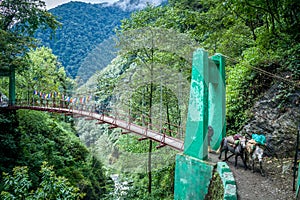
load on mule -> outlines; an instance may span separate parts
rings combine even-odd
[[[246,147],[246,137],[238,135],[234,135],[236,136],[229,136],[222,139],[220,147],[218,151],[220,152],[219,159],[221,159],[223,150],[225,153],[225,159],[222,161],[227,161],[231,156],[235,155],[235,167],[237,167],[237,162],[238,156],[240,156],[243,162],[245,169],[247,169],[246,158],[245,160],[244,154],[244,150]],[[227,154],[229,150],[232,154],[230,157],[227,157]]]
[[[252,139],[247,142],[246,147],[246,152],[245,150],[246,155],[245,155],[247,160],[249,160],[249,166],[253,167],[252,168],[252,171],[255,172],[255,162],[258,161],[259,165],[259,170],[261,175],[264,176],[264,171],[262,166],[263,162],[263,157],[264,149],[260,147],[263,146],[265,146],[265,136],[263,135],[252,134]]]

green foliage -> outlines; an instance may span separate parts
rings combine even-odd
[[[2,129],[0,133],[1,144],[0,153],[0,171],[3,172],[7,170],[7,168],[14,168],[12,167],[16,165],[17,158],[18,160],[19,145],[20,135],[16,127],[17,123],[14,112],[10,111],[11,112],[4,112],[0,114],[0,125]]]
[[[31,188],[32,184],[30,180],[29,179],[28,172],[28,168],[26,167],[15,167],[13,170],[13,176],[8,175],[10,174],[3,173],[4,181],[4,191],[0,192],[3,199],[16,199],[14,198],[24,199],[28,198],[29,194],[29,189]]]
[[[181,48],[193,49],[187,45],[192,45],[191,39],[178,31],[163,31],[174,24],[180,25],[180,16],[174,22],[172,11],[166,14],[167,9],[163,7],[148,7],[146,10],[133,14],[131,20],[124,20],[120,37],[120,44],[122,55],[126,57],[128,65],[124,73],[119,78],[120,82],[129,82],[123,87],[117,84],[117,89],[121,95],[120,99],[126,99],[119,107],[123,110],[128,110],[134,123],[149,127],[155,130],[160,131],[166,130],[166,134],[172,135],[171,131],[178,132],[177,128],[169,126],[171,124],[182,125],[181,114],[185,113],[183,108],[179,106],[179,101],[185,101],[176,95],[185,89],[178,90],[174,85],[179,84],[183,81],[186,81],[186,74],[190,74],[187,66],[190,64],[180,53]],[[135,199],[171,199],[173,192],[173,168],[164,168],[163,172],[155,171],[154,167],[149,169],[149,160],[147,168],[152,172],[139,174],[136,179],[133,180],[134,184],[133,188],[127,193],[126,198]],[[125,135],[119,138],[117,145],[122,151],[140,154],[149,151],[149,141],[144,141],[138,142],[135,137]],[[177,40],[177,45],[171,44],[163,40],[166,35]],[[155,152],[156,144],[152,146],[151,151]],[[155,28],[159,24],[164,28]],[[179,73],[183,78],[183,80],[179,80]],[[129,94],[131,100],[126,102]],[[183,42],[187,46],[180,46]],[[169,24],[165,23],[167,17]],[[133,29],[138,29],[136,31],[129,31]],[[151,193],[149,193],[149,187],[151,187]],[[152,126],[153,123],[156,127]],[[145,29],[141,28],[148,27]]]
[[[299,80],[300,79],[300,45],[299,43],[297,44],[283,53],[283,57],[282,66],[283,66],[281,69],[283,72],[287,70],[291,72],[292,79],[295,80]],[[300,83],[299,81],[298,81],[298,86]],[[278,50],[279,51],[280,51],[280,49]]]
[[[178,99],[175,93],[178,92],[176,89],[172,90],[167,86],[174,85],[174,81],[178,78],[178,73],[174,78],[170,72],[165,74],[168,78],[164,77],[159,79],[164,69],[169,67],[177,72],[177,67],[182,66],[186,66],[188,61],[184,61],[174,54],[166,52],[157,48],[153,48],[151,54],[151,48],[148,49],[141,45],[140,51],[131,51],[131,49],[123,49],[124,51],[128,50],[130,52],[125,59],[121,60],[114,66],[114,70],[110,67],[99,73],[97,87],[98,88],[97,95],[99,95],[98,103],[105,107],[107,100],[112,104],[116,103],[113,107],[120,108],[118,111],[128,111],[131,116],[134,123],[144,125],[150,123],[158,125],[152,128],[159,131],[158,127],[160,123],[159,117],[156,115],[157,119],[154,118],[150,120],[151,114],[150,109],[152,113],[164,113],[162,119],[168,119],[170,123],[179,124],[181,115],[178,104]],[[137,138],[131,135],[126,135],[119,137],[116,143],[112,133],[108,133],[112,143],[116,146],[110,149],[113,151],[109,164],[113,165],[115,161],[120,169],[128,169],[132,164],[132,160],[126,160],[126,155],[136,154],[133,159],[141,161],[143,159],[135,158],[140,156],[145,157],[149,149],[149,141],[138,141]],[[129,193],[126,197],[131,198],[161,198],[163,192],[165,197],[173,193],[173,189],[168,189],[167,195],[165,193],[166,188],[162,189],[156,186],[159,179],[165,177],[162,173],[158,175],[153,170],[153,178],[152,189],[153,191],[149,196],[145,190],[146,180],[150,177],[146,176],[142,182],[142,186]],[[177,129],[167,124],[162,124],[162,128],[167,129],[166,133],[171,134],[167,131]],[[114,155],[113,148],[118,148],[121,153],[118,155]],[[103,143],[103,137],[100,137],[96,144],[98,145]],[[155,143],[150,151],[157,152]],[[165,174],[173,173],[170,169],[164,171]],[[136,161],[135,168],[143,164]],[[118,97],[119,101],[114,102],[114,95]],[[149,77],[150,72],[153,72],[153,77]],[[122,41],[121,44],[127,46],[123,44],[130,41]],[[165,68],[158,68],[157,65],[161,65]],[[147,43],[145,37],[142,42]],[[135,44],[140,44],[139,41],[135,41]],[[104,150],[98,153],[105,154]],[[161,111],[159,109],[167,110],[167,112]],[[123,158],[126,162],[121,162]],[[145,74],[141,80],[142,74]],[[161,182],[165,182],[165,180],[161,180]],[[172,184],[167,185],[172,187]],[[157,31],[153,29],[153,32]],[[168,176],[167,180],[170,180]]]
[[[84,59],[80,61],[80,64],[78,69],[76,78],[80,80],[77,82],[81,82],[81,84],[85,83],[91,76],[107,67],[107,65],[111,63],[112,60],[116,57],[116,53],[117,49],[115,47],[115,42],[113,37],[110,37],[99,44],[95,44],[93,49],[89,52],[85,58],[81,58]]]
[[[87,198],[96,199],[105,194],[107,185],[102,164],[91,156],[89,152],[79,139],[75,134],[73,129],[69,123],[64,122],[64,117],[57,115],[50,115],[42,112],[19,110],[16,115],[17,119],[11,119],[6,116],[1,116],[1,126],[7,127],[8,132],[1,133],[0,136],[4,141],[0,156],[1,164],[1,171],[9,172],[15,166],[28,166],[29,171],[28,175],[33,188],[37,188],[40,183],[41,175],[39,169],[43,161],[47,161],[51,165],[53,165],[53,172],[59,176],[65,176],[72,186],[80,187],[81,192],[87,193]],[[66,180],[60,179],[62,185]],[[18,124],[11,122],[18,121]]]
[[[40,0],[31,0],[27,1],[19,0],[2,0],[1,3],[1,19],[0,26],[2,30],[9,31],[7,30],[17,33],[33,35],[34,32],[39,28],[49,28],[54,31],[59,23],[55,20],[54,16],[47,12],[45,8],[45,2]]]
[[[244,94],[244,92],[248,87],[248,81],[243,77],[247,77],[251,78],[251,69],[242,65],[237,65],[229,71],[227,68],[228,75],[226,79],[227,88],[226,89],[226,111],[227,123],[228,131],[229,135],[234,133],[235,132],[231,133],[231,131],[239,129],[243,124],[246,120],[247,117],[245,112],[240,112],[243,111],[245,106],[249,107],[248,106],[248,102],[247,101],[248,97]]]
[[[22,99],[26,99],[32,96],[33,90],[41,91],[44,93],[62,92],[66,93],[66,90],[71,90],[74,84],[74,81],[67,77],[64,69],[58,61],[56,56],[52,54],[51,49],[45,47],[41,47],[34,50],[32,49],[27,53],[26,58],[27,63],[26,69],[18,72],[16,76],[17,98]]]
[[[253,46],[254,43],[250,36],[250,33],[249,28],[239,21],[237,19],[235,26],[230,27],[222,33],[222,36],[218,35],[215,39],[220,41],[220,44],[218,45],[218,49],[214,51],[220,52],[225,55],[229,56],[233,58],[237,57],[243,54],[243,51],[252,46]],[[211,42],[206,40],[205,44],[214,44]],[[230,60],[227,62],[230,63]]]
[[[148,149],[149,141],[146,140],[142,141],[137,140],[141,137],[129,135],[123,135],[125,136],[121,136],[118,140],[118,147],[122,150],[126,152],[139,153],[143,153],[148,151]],[[154,148],[153,149],[154,151]]]
[[[21,0],[2,0],[0,6],[0,37],[1,41],[0,50],[0,69],[7,71],[9,67],[17,68],[21,68],[24,66],[23,59],[22,59],[29,46],[33,46],[34,42],[33,38],[31,37],[35,31],[39,28],[50,28],[52,32],[55,30],[58,25],[58,23],[53,16],[45,10],[45,3],[40,0],[31,0],[27,1]]]
[[[201,2],[197,0],[183,0],[179,1],[173,0],[169,0],[169,4],[173,7],[183,10],[200,11],[203,9],[203,5],[202,2]]]
[[[53,167],[49,167],[46,162],[43,162],[40,172],[42,177],[40,182],[37,188],[32,188],[32,183],[29,177],[28,172],[28,167],[15,167],[13,170],[13,176],[6,173],[3,174],[4,178],[4,189],[1,193],[1,197],[6,200],[15,199],[24,199],[28,200],[39,199],[71,199],[69,200],[82,199],[85,194],[81,193],[78,188],[71,186],[67,179],[61,176],[57,177],[53,170]]]
[[[226,111],[228,134],[234,134],[240,130],[249,117],[247,110],[250,109],[257,98],[270,87],[272,80],[270,77],[266,77],[261,73],[260,73],[253,69],[260,68],[266,70],[270,72],[274,72],[277,68],[277,64],[278,55],[271,51],[262,50],[256,47],[252,47],[244,51],[243,52],[244,59],[239,63],[233,66],[227,66],[227,70],[226,83],[227,86],[226,91]]]
[[[224,197],[224,188],[223,183],[220,176],[218,172],[215,171],[213,174],[213,176],[208,189],[208,193],[205,198],[205,200],[212,200],[223,199]]]
[[[246,0],[240,1],[236,0],[227,1],[227,6],[234,14],[234,15],[242,19],[246,25],[250,28],[253,36],[253,39],[256,40],[258,34],[265,33],[264,36],[270,36],[263,39],[270,47],[275,43],[279,42],[283,39],[281,34],[288,34],[297,41],[299,39],[299,35],[296,30],[298,30],[300,25],[299,23],[300,17],[299,10],[298,1],[296,0],[282,1],[284,0],[276,1],[264,1],[260,0],[252,1]]]
[[[162,169],[153,171],[152,174],[153,179],[152,186],[152,192],[149,194],[145,186],[147,183],[147,178],[148,178],[147,174],[139,174],[134,176],[133,179],[133,184],[131,188],[129,190],[126,196],[126,198],[132,199],[153,200],[158,200],[163,199],[170,200],[174,198],[173,196],[174,186],[174,178],[175,164],[173,163],[172,165],[166,166]]]
[[[23,68],[26,64],[26,63],[21,55],[26,51],[26,46],[30,46],[31,40],[27,37],[16,36],[16,34],[5,30],[0,29],[0,69],[2,72],[6,72],[10,70],[11,67],[17,68]]]
[[[113,187],[113,184],[109,178],[108,178],[104,175],[105,169],[100,161],[92,155],[90,155],[87,160],[86,164],[82,167],[82,171],[85,178],[86,177],[85,183],[86,185],[82,190],[86,193],[86,197],[89,199],[96,199],[103,198],[110,192],[112,187]]]

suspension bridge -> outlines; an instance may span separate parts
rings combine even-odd
[[[83,117],[87,120],[95,120],[97,124],[110,124],[109,128],[119,128],[123,129],[122,134],[133,133],[137,135],[141,136],[141,140],[145,139],[149,139],[158,142],[159,144],[158,148],[165,146],[168,146],[176,150],[183,151],[184,147],[184,142],[177,138],[169,136],[165,133],[161,133],[155,130],[152,130],[148,127],[156,127],[152,124],[148,124],[148,126],[144,126],[138,125],[132,122],[132,117],[128,114],[115,113],[102,110],[97,110],[97,105],[83,105],[85,104],[77,105],[67,105],[65,101],[62,100],[58,101],[47,101],[47,103],[42,103],[32,102],[30,103],[26,100],[16,100],[15,105],[10,105],[5,108],[13,110],[25,109],[58,113],[63,113],[66,115],[71,115],[77,117]]]
[[[139,125],[134,122],[129,114],[122,115],[121,112],[112,114],[112,113],[97,110],[95,105],[88,105],[76,106],[71,104],[67,105],[62,102],[46,101],[46,103],[41,102],[38,104],[33,100],[32,102],[19,100],[15,98],[15,72],[13,68],[6,72],[0,72],[0,76],[9,76],[9,102],[7,107],[3,108],[12,110],[25,109],[43,111],[49,112],[62,113],[76,117],[83,117],[89,120],[94,120],[99,124],[110,124],[109,128],[120,128],[124,130],[124,134],[129,133],[133,133],[141,136],[141,140],[148,139],[155,141],[159,143],[158,148],[168,146],[181,152],[177,154],[176,159],[174,197],[176,199],[204,199],[208,191],[208,187],[212,178],[214,166],[207,162],[208,156],[208,145],[216,150],[219,146],[221,140],[225,135],[225,59],[222,55],[218,54],[208,58],[208,52],[202,49],[198,49],[194,52],[193,59],[192,72],[190,88],[190,92],[184,142],[179,138],[177,133],[172,136],[164,131],[158,129],[154,130],[155,124],[147,124]],[[208,124],[214,129],[213,134],[208,135]]]

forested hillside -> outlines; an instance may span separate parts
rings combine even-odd
[[[107,57],[100,55],[100,64],[90,63],[84,62],[84,60],[94,48],[101,44],[104,40],[115,34],[114,30],[119,26],[122,19],[129,17],[131,11],[125,11],[118,6],[108,6],[105,4],[90,4],[79,2],[71,2],[62,5],[50,10],[51,13],[57,17],[57,20],[61,23],[61,27],[58,28],[54,37],[50,38],[49,31],[38,31],[35,35],[36,38],[41,40],[41,45],[43,45],[51,48],[66,70],[68,75],[74,78],[76,77],[78,70],[81,66],[83,64],[82,68],[94,69],[92,71],[100,70],[108,64],[112,59],[109,53]],[[103,46],[102,44],[101,48],[109,52],[109,48],[113,50],[109,44]],[[83,81],[86,81],[85,76]]]
[[[117,59],[104,71],[91,79],[89,83],[95,89],[96,80],[100,103],[116,101],[126,99],[121,104],[120,108],[130,109],[131,112],[140,112],[149,117],[163,111],[162,119],[170,119],[170,123],[182,124],[177,111],[170,108],[185,108],[178,104],[183,98],[172,101],[178,90],[168,93],[169,81],[165,81],[165,71],[173,80],[176,85],[178,80],[174,75],[182,74],[185,80],[189,81],[189,72],[186,67],[191,65],[190,59],[191,53],[182,58],[181,50],[182,46],[188,47],[192,43],[194,48],[201,47],[206,49],[210,54],[219,53],[224,54],[226,61],[226,118],[228,135],[238,133],[244,134],[261,133],[267,137],[270,150],[269,155],[286,156],[291,156],[294,148],[299,117],[299,83],[300,73],[299,44],[300,36],[298,32],[300,25],[299,7],[296,0],[288,2],[282,1],[263,2],[259,1],[185,1],[169,1],[169,5],[164,7],[148,7],[144,10],[133,14],[129,19],[123,20],[118,33],[119,39],[120,55],[126,59]],[[128,195],[132,198],[140,199],[146,197],[158,200],[163,194],[165,199],[172,198],[172,187],[165,187],[168,181],[156,182],[159,178],[171,177],[174,169],[171,165],[151,173],[151,154],[157,151],[154,144],[150,141],[144,141],[137,143],[135,138],[122,135],[116,140],[116,133],[105,139],[98,138],[93,134],[89,135],[87,128],[82,137],[99,145],[107,144],[106,140],[110,140],[112,152],[108,160],[113,160],[112,166],[121,160],[123,151],[137,153],[142,156],[149,152],[148,163],[142,164],[148,169],[144,173],[136,175],[123,174],[135,181]],[[133,120],[137,123],[150,123],[146,119],[140,122],[137,115]],[[120,162],[121,168],[126,168],[126,163]],[[168,131],[172,131],[172,127],[163,126]],[[156,74],[156,67],[160,67],[160,73]],[[84,123],[80,123],[81,128],[86,127]],[[176,70],[170,74],[169,68]],[[185,36],[191,40],[184,40]],[[121,85],[126,82],[127,87]],[[274,120],[279,121],[274,125]],[[114,95],[118,97],[114,101]],[[174,36],[175,31],[178,37]]]
[[[1,129],[0,136],[0,199],[94,199],[103,198],[110,192],[111,184],[110,180],[106,175],[102,165],[79,140],[72,123],[72,118],[58,114],[50,114],[42,112],[23,110],[7,110],[7,102],[3,105],[4,95],[8,97],[8,77],[1,77],[0,82],[1,103],[0,116],[0,125]],[[53,93],[60,94],[73,88],[74,81],[67,77],[65,70],[50,49],[45,47],[35,48],[34,32],[39,28],[46,29],[50,28],[52,35],[59,23],[55,20],[54,16],[46,11],[44,3],[38,0],[26,1],[14,1],[6,0],[0,2],[0,35],[1,41],[0,50],[0,74],[6,76],[11,73],[15,73],[16,85],[16,99],[29,99],[35,89],[45,93]]]
[[[31,102],[42,102],[41,97],[30,98],[35,90],[41,90],[46,93],[55,93],[69,95],[75,94],[75,82],[68,74],[75,78],[81,65],[82,74],[86,73],[85,69],[92,71],[96,61],[87,58],[103,53],[100,49],[107,47],[103,41],[113,33],[113,29],[118,25],[116,38],[119,51],[116,58],[104,69],[91,78],[88,83],[78,90],[80,94],[92,92],[97,113],[108,111],[121,114],[130,114],[129,121],[140,126],[147,127],[174,137],[184,139],[187,107],[191,74],[192,55],[195,48],[204,48],[212,55],[220,52],[226,59],[226,127],[228,135],[239,133],[243,134],[262,133],[267,137],[270,151],[268,156],[291,157],[294,149],[300,112],[300,81],[300,9],[298,0],[263,1],[259,0],[170,0],[167,6],[149,6],[143,10],[130,14],[118,8],[72,2],[50,11],[58,16],[57,20],[45,10],[45,6],[40,0],[21,1],[3,0],[0,4],[0,69],[2,74],[16,70],[16,97]],[[42,199],[98,199],[173,199],[175,151],[156,142],[126,134],[117,128],[102,124],[96,126],[94,121],[73,118],[69,116],[26,110],[11,111],[1,107],[0,112],[0,160],[1,180],[0,184],[1,198]],[[0,92],[8,96],[8,77],[1,78]],[[47,47],[35,47],[34,32],[39,29],[35,36],[42,38]],[[45,39],[58,28],[59,20],[63,25],[51,39]],[[116,173],[113,184],[108,176]],[[291,171],[293,165],[289,165],[285,171]],[[124,15],[129,18],[120,21]],[[285,176],[284,172],[278,175]],[[95,48],[100,43],[100,48]]]
[[[68,194],[58,190],[67,190],[71,186],[75,188],[69,192],[74,191],[74,199],[80,193],[88,199],[94,199],[103,198],[108,188],[108,181],[102,168],[102,164],[89,153],[88,149],[84,146],[76,135],[74,130],[68,121],[71,119],[58,115],[50,115],[42,112],[21,110],[16,113],[12,112],[2,113],[0,116],[0,123],[2,130],[0,136],[2,141],[0,155],[0,171],[9,173],[12,168],[16,166],[26,166],[27,172],[19,168],[15,168],[15,174],[8,178],[8,174],[2,174],[2,178],[7,177],[7,179],[3,179],[0,190],[8,192],[15,196],[27,198],[30,196],[31,190],[36,190],[36,188],[44,188],[40,191],[36,191],[34,195],[42,195],[41,192],[43,191],[45,196],[51,199],[57,198],[61,195],[66,198]],[[1,200],[10,195],[5,193],[1,193]],[[6,183],[3,188],[5,181],[13,181],[13,184]],[[51,181],[57,181],[57,186],[53,185]],[[59,178],[56,180],[56,177],[65,177],[66,179]],[[50,167],[47,172],[45,166]],[[44,169],[46,174],[41,173]],[[19,182],[20,178],[24,181]]]

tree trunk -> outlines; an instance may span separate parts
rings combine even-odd
[[[152,149],[152,140],[149,140],[149,145],[148,160],[148,193],[150,194],[152,191],[152,186],[151,188],[152,183],[152,179],[151,168],[151,161],[152,157],[151,159]]]
[[[149,122],[150,126],[149,127],[151,131],[152,127],[152,112],[153,94],[153,84],[152,79],[153,81],[153,62],[154,50],[152,47],[151,52],[151,61],[152,59],[150,71],[151,77],[150,89],[149,102]],[[152,178],[151,169],[152,171],[151,163],[152,145],[152,141],[150,140],[149,144],[148,159],[148,192],[150,195],[151,191],[152,182]],[[152,46],[153,48],[153,45]]]
[[[171,136],[172,136],[171,133],[171,125],[170,118],[169,109],[169,105],[167,104],[169,104],[167,100],[166,105],[166,110],[167,114],[166,112],[167,116],[168,128],[170,135]]]

